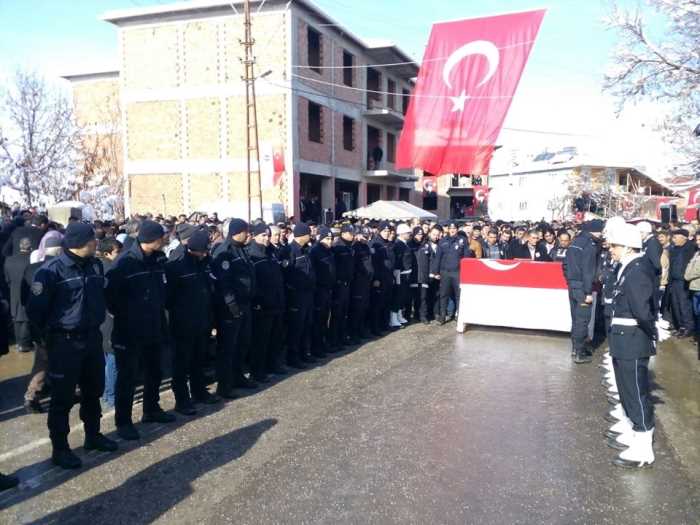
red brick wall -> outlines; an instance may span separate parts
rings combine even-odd
[[[308,140],[308,107],[309,101],[302,97],[298,97],[298,123],[299,145],[300,158],[307,160],[325,163],[331,163],[331,142],[332,138],[331,133],[331,111],[327,106],[322,106],[322,121],[323,123],[321,136],[323,143],[319,144]]]
[[[344,148],[343,121],[344,114],[340,113],[336,113],[333,115],[336,128],[336,139],[335,164],[339,166],[358,169],[362,168],[362,136],[361,131],[362,121],[355,119],[353,132],[354,138],[354,151],[349,151]]]

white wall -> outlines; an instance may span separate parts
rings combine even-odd
[[[554,200],[566,201],[567,205],[564,211],[564,215],[569,214],[572,208],[568,202],[568,177],[570,170],[507,175],[490,175],[489,180],[490,191],[489,196],[489,217],[496,220],[524,220],[535,221],[543,218],[548,221],[554,218],[562,218],[560,213],[553,217],[552,205]]]

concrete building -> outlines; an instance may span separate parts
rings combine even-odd
[[[261,164],[261,184],[266,218],[271,219],[272,211],[298,217],[312,198],[320,201],[320,207],[333,209],[338,195],[349,209],[382,199],[421,202],[414,173],[397,171],[394,166],[396,147],[414,78],[419,68],[404,52],[387,42],[363,42],[308,1],[267,0],[258,12],[260,2],[252,2],[256,65],[256,83]],[[86,94],[92,89],[99,91],[118,86],[127,214],[150,211],[170,214],[217,210],[220,214],[247,216],[245,117],[245,91],[242,58],[243,18],[241,1],[209,0],[107,12],[101,19],[116,26],[118,35],[118,70],[107,75],[72,75],[77,112],[90,113],[80,107],[99,97]],[[258,180],[251,180],[252,217],[258,217]],[[382,162],[374,163],[372,154],[378,146],[382,151]],[[393,67],[365,66],[384,63],[401,64]]]

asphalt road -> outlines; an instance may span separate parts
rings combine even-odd
[[[16,408],[30,358],[15,354],[0,361],[0,391],[5,401],[0,407],[0,471],[19,473],[21,488],[0,494],[0,523],[255,523],[279,523],[640,524],[700,524],[700,493],[692,469],[670,440],[661,418],[655,445],[657,461],[652,469],[631,472],[611,465],[615,452],[605,445],[603,414],[607,407],[596,365],[576,366],[570,362],[568,339],[560,335],[484,329],[457,334],[453,323],[441,327],[414,325],[331,360],[323,366],[290,377],[252,395],[207,410],[191,420],[180,416],[175,426],[145,425],[140,445],[122,443],[119,454],[76,451],[84,460],[83,470],[68,473],[50,466],[44,416],[29,416]],[[71,444],[80,448],[82,431],[71,433]],[[107,433],[113,431],[113,415],[104,419]],[[164,407],[172,408],[172,394],[163,394]]]

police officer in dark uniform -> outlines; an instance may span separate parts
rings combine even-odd
[[[439,241],[436,259],[436,267],[440,282],[439,290],[440,298],[440,306],[438,324],[444,324],[447,320],[449,298],[453,299],[455,306],[455,318],[459,307],[460,292],[459,273],[461,259],[475,256],[469,247],[467,240],[458,234],[458,228],[456,223],[450,223],[448,227],[448,236]]]
[[[434,278],[434,274],[432,268],[436,259],[438,242],[440,233],[438,229],[434,228],[429,233],[429,238],[419,248],[416,252],[416,280],[420,296],[419,299],[419,316],[422,323],[429,324],[433,320],[439,308],[438,295],[439,281]]]
[[[69,433],[69,412],[73,405],[76,385],[80,385],[81,393],[80,416],[85,428],[84,448],[88,450],[117,451],[117,444],[100,433],[100,398],[104,389],[104,360],[100,327],[105,318],[104,278],[102,265],[94,256],[96,249],[95,233],[90,225],[74,223],[68,226],[64,240],[65,252],[46,263],[35,274],[28,306],[28,314],[32,323],[44,331],[49,359],[48,373],[51,379],[52,391],[48,419],[48,428],[53,449],[52,462],[65,469],[79,468],[83,463],[70,449],[67,438]]]
[[[382,222],[378,225],[377,233],[370,242],[370,248],[372,256],[373,274],[370,302],[371,329],[373,334],[377,336],[383,335],[388,327],[390,302],[393,284],[393,272],[395,264],[393,250],[389,250],[389,236],[391,228],[389,222]]]
[[[333,290],[331,314],[330,337],[330,347],[333,352],[341,351],[343,347],[347,342],[347,327],[350,299],[350,288],[354,275],[354,262],[352,248],[355,230],[351,224],[344,224],[340,230],[340,235],[333,244],[332,250],[335,258],[336,274],[336,283]]]
[[[300,369],[306,368],[306,364],[314,363],[315,359],[310,354],[310,343],[316,281],[315,271],[310,258],[310,227],[304,223],[297,223],[292,230],[294,238],[282,252],[282,265],[284,269],[286,292],[287,290],[286,302],[288,311],[287,354],[288,365],[293,368]]]
[[[249,246],[249,254],[255,270],[256,278],[256,289],[252,300],[253,328],[253,340],[255,344],[251,352],[251,371],[253,379],[261,383],[269,382],[268,374],[273,373],[279,375],[285,374],[282,339],[283,329],[283,315],[285,311],[285,297],[284,278],[281,265],[275,254],[277,250],[270,246],[270,228],[264,223],[259,223],[253,227],[253,239]]]
[[[133,425],[132,416],[133,402],[139,363],[144,367],[143,413],[142,422],[171,423],[176,417],[162,410],[159,404],[159,389],[162,377],[161,356],[167,337],[167,325],[165,312],[166,292],[165,256],[161,249],[164,243],[164,230],[158,223],[145,219],[141,224],[136,241],[120,254],[107,274],[106,298],[109,310],[114,316],[112,339],[117,367],[117,376],[115,398],[115,421],[119,436],[126,440],[136,440],[141,437]]]
[[[180,224],[176,226],[175,231],[180,243],[176,248],[171,251],[168,257],[169,262],[182,258],[187,252],[187,245],[193,234],[201,229],[196,226],[189,224]]]
[[[207,389],[203,371],[203,365],[213,324],[213,282],[208,251],[209,247],[209,233],[205,230],[196,230],[188,240],[184,254],[168,262],[165,267],[167,280],[167,306],[170,316],[170,325],[174,346],[172,387],[176,402],[175,410],[184,415],[196,415],[195,403],[213,404],[221,399],[211,394]]]
[[[603,221],[595,219],[583,225],[581,233],[576,237],[567,251],[566,258],[564,262],[564,272],[568,286],[572,323],[571,335],[572,343],[572,354],[574,362],[578,364],[592,362],[592,350],[586,346],[586,341],[592,310],[593,298],[592,294],[598,266],[598,243],[602,235]]]
[[[420,320],[420,292],[421,286],[418,282],[418,275],[419,271],[417,259],[420,252],[424,245],[424,233],[421,226],[413,227],[412,237],[408,244],[412,254],[412,272],[409,278],[409,298],[404,309],[404,317],[411,321],[416,321]]]
[[[252,323],[251,301],[255,292],[255,271],[246,247],[249,229],[248,223],[241,219],[234,218],[229,223],[227,240],[217,248],[212,265],[216,291],[215,304],[217,315],[218,334],[217,355],[217,394],[227,399],[236,398],[232,390],[236,387],[252,389],[257,387],[257,383],[244,375],[244,367],[249,353]]]
[[[331,230],[325,226],[319,226],[317,240],[309,252],[316,276],[316,284],[314,298],[314,309],[311,352],[315,357],[322,358],[326,356],[329,346],[329,320],[331,308],[331,296],[337,280],[336,275],[335,259],[332,249],[333,238]]]
[[[640,253],[642,245],[640,233],[634,226],[625,224],[615,228],[609,237],[613,259],[621,265],[614,290],[610,336],[609,341],[616,381],[623,409],[629,425],[618,435],[610,438],[609,445],[613,448],[623,450],[614,461],[617,466],[638,468],[651,465],[655,460],[652,443],[655,425],[653,406],[650,396],[648,370],[649,358],[656,353],[656,343],[659,337],[654,310],[655,269],[651,261]]]
[[[369,228],[361,227],[357,231],[352,247],[353,263],[353,278],[350,290],[350,344],[358,343],[360,338],[368,339],[371,335],[366,323],[370,297],[370,291],[373,281],[373,275],[372,254],[367,241],[370,235]]]

